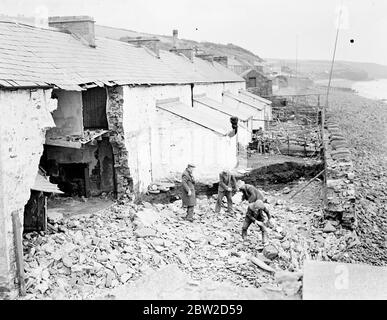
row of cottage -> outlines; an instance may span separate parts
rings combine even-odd
[[[158,50],[157,39],[129,39],[125,42],[95,37],[93,19],[87,16],[75,17],[50,17],[49,29],[9,22],[0,22],[0,134],[0,292],[6,292],[15,285],[13,276],[16,270],[15,237],[11,216],[16,215],[23,222],[23,210],[42,171],[65,193],[77,192],[83,196],[97,195],[103,192],[127,193],[144,192],[151,183],[174,177],[182,172],[188,162],[196,163],[196,176],[200,179],[225,167],[234,168],[238,162],[238,152],[246,148],[253,131],[265,127],[271,116],[270,102],[246,91],[245,80],[218,63],[196,57],[192,49],[174,48],[169,51]],[[230,138],[227,134],[231,129],[230,119],[233,115],[239,118],[238,133]]]

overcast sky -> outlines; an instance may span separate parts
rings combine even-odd
[[[179,37],[201,41],[210,41],[220,43],[234,43],[252,51],[264,58],[287,58],[294,59],[296,55],[296,41],[298,37],[298,59],[331,59],[334,42],[337,13],[342,0],[108,0],[0,0],[0,13],[11,15],[21,14],[32,17],[37,8],[45,5],[49,15],[90,15],[94,17],[97,24],[123,28],[144,32],[170,35],[173,29],[179,29]],[[344,9],[342,15],[343,29],[341,29],[337,54],[337,59],[344,60],[381,63],[387,65],[387,0],[343,0]],[[352,38],[355,43],[349,43]]]

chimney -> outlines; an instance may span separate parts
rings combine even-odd
[[[175,28],[173,31],[173,48],[177,48],[178,32],[177,28],[176,30]]]
[[[226,67],[228,67],[228,57],[226,56],[216,56],[212,59],[214,59],[214,61]]]
[[[209,54],[197,54],[196,57],[197,57],[204,60],[209,61],[207,62],[213,63],[214,59],[213,55]]]
[[[159,45],[160,40],[157,38],[149,38],[135,37],[137,38],[129,37],[124,37],[120,38],[120,42],[121,41],[133,44],[137,46],[138,47],[145,47],[152,51],[156,56],[158,58],[160,58],[160,54]]]
[[[59,29],[68,31],[74,34],[82,39],[87,42],[90,47],[95,47],[95,37],[94,24],[95,22],[93,18],[89,16],[55,16],[53,17],[49,17],[48,22],[50,27],[58,28]]]
[[[186,57],[192,62],[194,61],[194,49],[192,48],[182,48],[176,49],[178,48],[173,48],[168,51],[173,52],[177,54],[182,54]]]

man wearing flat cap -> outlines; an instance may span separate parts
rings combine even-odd
[[[265,205],[262,200],[258,200],[255,202],[250,204],[247,210],[245,220],[242,227],[242,238],[245,239],[247,235],[247,230],[252,223],[256,223],[259,227],[262,233],[262,242],[264,246],[266,242],[267,232],[265,225],[264,226],[265,220],[265,214],[267,217],[269,222],[271,222],[271,216],[268,209]]]
[[[228,206],[227,211],[230,213],[234,212],[233,211],[232,192],[237,190],[236,189],[236,181],[235,176],[230,173],[227,168],[224,168],[220,174],[219,174],[218,197],[215,208],[215,213],[219,213],[221,209],[223,199],[226,195]]]
[[[187,207],[187,214],[185,218],[187,220],[191,222],[193,222],[194,207],[196,204],[195,181],[192,172],[193,174],[193,168],[195,168],[196,167],[192,164],[188,164],[186,169],[185,170],[182,175],[182,199],[183,207]]]

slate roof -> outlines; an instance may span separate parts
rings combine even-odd
[[[262,102],[258,101],[255,101],[248,97],[241,94],[239,94],[235,95],[228,91],[225,91],[223,94],[226,96],[231,98],[242,103],[250,106],[260,111],[261,111],[265,108],[266,104]]]
[[[222,82],[237,82],[245,80],[218,63],[211,63],[195,57],[193,63],[184,56],[169,52],[160,50],[160,59],[154,56],[150,50],[119,41],[103,38],[96,38],[96,48],[92,48],[70,33],[62,32],[52,28],[46,29],[10,22],[0,22],[0,87],[17,87],[30,86],[34,87],[53,86],[68,90],[81,90],[81,85],[88,84],[102,86],[122,85],[163,84],[203,83]]]
[[[248,90],[242,90],[243,89],[239,90],[239,92],[240,94],[248,97],[252,99],[269,105],[272,104],[272,101],[269,100],[252,93],[247,91]]]
[[[242,121],[246,121],[253,117],[250,107],[238,109],[229,106],[221,103],[206,96],[194,96],[194,101],[195,101],[204,105],[208,107],[224,114],[228,116],[228,117],[235,116],[242,120]]]
[[[50,183],[48,179],[45,177],[39,172],[36,176],[34,184],[31,188],[31,190],[40,191],[44,192],[51,193],[63,194],[63,192],[58,188],[56,184]]]
[[[231,125],[223,115],[217,111],[213,111],[210,109],[206,112],[198,112],[193,108],[185,104],[178,100],[164,103],[157,103],[157,108],[168,112],[205,128],[216,132],[223,135],[227,133],[231,130]]]

